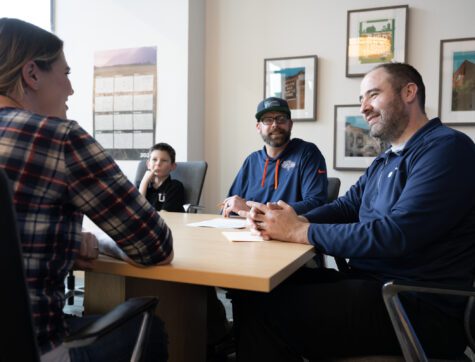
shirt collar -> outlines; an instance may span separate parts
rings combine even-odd
[[[404,149],[406,145],[406,143],[404,143],[399,145],[393,146],[388,150],[391,152],[399,155]]]

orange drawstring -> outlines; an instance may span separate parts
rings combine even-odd
[[[277,189],[278,187],[279,173],[280,159],[277,159],[275,171],[274,182],[274,189]],[[261,183],[261,187],[264,187],[266,178],[268,165],[269,163],[269,159],[267,158],[265,163],[263,175]]]
[[[267,157],[265,164],[264,171],[261,183],[261,187],[264,187],[266,177],[267,169],[269,161],[269,160]]]
[[[275,189],[279,188],[278,187],[278,175],[279,171],[280,159],[277,159],[277,161],[275,171],[274,188]]]

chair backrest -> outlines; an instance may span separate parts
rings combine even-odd
[[[328,180],[328,190],[327,203],[329,203],[337,199],[339,195],[339,191],[341,184],[341,182],[339,178],[333,177],[329,177]],[[349,270],[347,262],[345,258],[334,257],[334,259],[339,271],[347,271]],[[324,263],[327,264],[327,262]]]
[[[4,292],[0,299],[0,310],[3,311],[2,328],[7,332],[0,340],[0,361],[39,361],[39,352],[33,325],[29,294],[26,282],[20,241],[10,182],[4,170],[0,168],[0,238],[1,242],[0,263],[0,283]]]
[[[328,180],[328,190],[327,203],[331,202],[338,198],[341,182],[339,178],[333,177],[329,177]]]
[[[185,162],[176,162],[177,167],[171,174],[172,179],[175,179],[183,183],[185,191],[185,204],[199,205],[200,200],[203,187],[207,170],[207,161],[187,161]],[[146,160],[141,160],[137,168],[135,179],[135,184],[138,188],[146,170]]]

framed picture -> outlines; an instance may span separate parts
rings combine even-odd
[[[374,158],[390,146],[369,135],[369,127],[367,123],[360,112],[360,104],[352,104],[350,105],[334,105],[334,112],[334,169],[339,170],[364,170],[370,165]]]
[[[292,121],[312,121],[316,120],[316,96],[317,74],[317,55],[308,56],[264,59],[264,99],[272,96],[286,99],[291,110]]]
[[[439,101],[439,115],[444,123],[452,125],[475,125],[475,38],[463,38],[459,39],[453,39],[441,40],[440,49]]]
[[[405,62],[407,50],[407,22],[408,5],[400,5],[402,6],[383,7],[367,9],[351,10],[347,12],[347,32],[346,77],[360,77],[379,64],[391,62]]]

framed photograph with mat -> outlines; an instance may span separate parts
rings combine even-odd
[[[361,77],[374,67],[382,63],[395,62],[406,62],[408,28],[407,27],[408,5],[397,6],[383,7],[367,9],[351,10],[347,12],[347,35],[346,58],[346,77]]]
[[[367,123],[360,112],[360,104],[350,104],[348,105],[334,105],[334,142],[333,167],[337,170],[364,170],[370,165],[374,158],[390,146],[369,135],[369,127]]]
[[[316,121],[316,96],[317,74],[317,55],[281,58],[264,59],[264,98],[273,97],[277,97],[285,99],[288,103],[291,110],[291,117],[293,121]]]
[[[449,125],[475,125],[475,38],[461,38],[459,39],[453,39],[441,40],[440,47],[440,64],[439,87],[439,114],[441,121]]]

